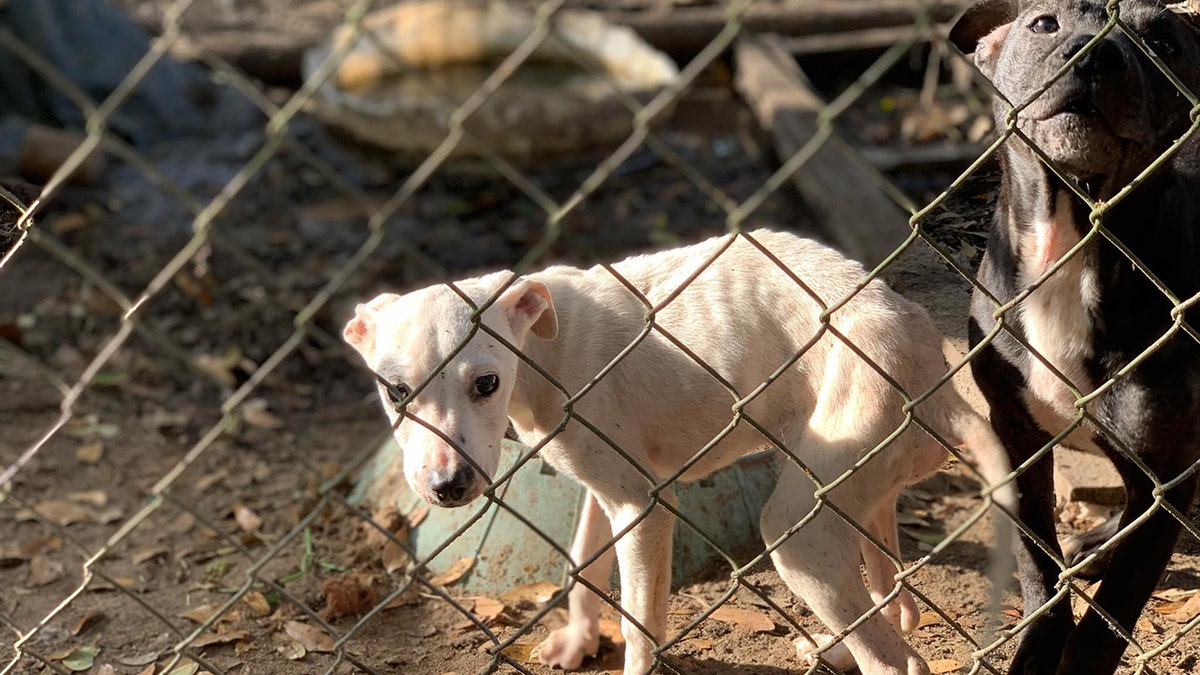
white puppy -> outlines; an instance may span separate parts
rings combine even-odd
[[[822,245],[784,233],[756,231],[626,260],[613,266],[622,279],[600,266],[585,270],[560,266],[519,278],[504,272],[398,295],[384,294],[359,307],[343,333],[381,380],[380,392],[403,453],[405,474],[413,489],[434,505],[459,506],[479,497],[495,471],[509,419],[527,445],[546,442],[540,453],[549,464],[586,485],[589,495],[571,553],[575,565],[605,550],[580,576],[607,592],[614,550],[621,570],[621,605],[637,623],[624,619],[625,675],[647,674],[655,664],[653,649],[666,638],[673,516],[649,497],[652,487],[683,469],[681,480],[696,480],[776,441],[826,485],[854,468],[854,472],[823,497],[898,555],[894,501],[902,488],[938,469],[948,453],[917,424],[907,424],[903,398],[880,370],[915,399],[946,373],[939,334],[925,310],[873,280],[822,322],[822,311],[854,293],[865,277],[863,268]],[[842,644],[821,654],[841,667],[856,665],[867,675],[928,673],[927,666],[896,631],[914,629],[920,616],[910,594],[901,588],[894,601],[871,613],[896,587],[897,568],[884,553],[813,495],[818,486],[794,460],[788,460],[761,519],[762,537],[771,545],[802,520],[809,519],[771,553],[781,578],[835,634],[871,612]],[[914,415],[952,444],[972,446],[991,481],[1007,472],[1002,451],[989,427],[947,383],[915,407]],[[541,646],[541,662],[571,670],[598,649],[600,598],[581,583],[569,591],[569,624],[551,634]],[[865,561],[870,593],[860,578],[859,557]],[[892,441],[863,463],[867,453],[894,434]],[[499,294],[475,322],[473,305],[484,306]],[[804,641],[800,655],[811,660],[813,648]],[[668,486],[657,495],[674,505]]]

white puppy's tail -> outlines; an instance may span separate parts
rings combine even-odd
[[[989,565],[988,576],[991,583],[990,606],[983,636],[985,643],[991,641],[999,627],[1003,597],[1011,582],[1015,569],[1014,541],[1017,527],[1011,518],[1016,517],[1018,497],[1007,453],[989,423],[973,410],[967,409],[954,416],[953,426],[959,437],[972,452],[975,467],[987,483],[982,492],[984,498],[990,498],[993,504],[992,518],[995,546]]]

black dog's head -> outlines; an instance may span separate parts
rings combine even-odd
[[[1018,127],[1061,168],[1079,180],[1127,181],[1169,146],[1189,125],[1189,102],[1133,41],[1117,27],[1096,44],[1066,73],[1018,115]],[[969,9],[953,28],[950,39],[965,53],[973,53],[976,64],[1013,106],[1027,101],[1104,29],[1109,20],[1103,0],[985,0]],[[1119,4],[1119,16],[1194,93],[1200,92],[1200,31],[1158,2],[1150,0],[1125,0]],[[997,102],[997,122],[1002,125],[1008,109]]]

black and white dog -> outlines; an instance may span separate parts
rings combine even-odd
[[[1122,30],[1112,30],[1080,54],[1110,23],[1104,0],[984,0],[967,11],[950,36],[1013,105],[1024,104],[1070,63],[1070,69],[1019,113],[1017,126],[1063,174],[1058,176],[1019,138],[1013,135],[1001,150],[1003,177],[1000,202],[978,280],[988,293],[976,291],[970,318],[971,345],[982,344],[997,326],[996,302],[1005,303],[1034,288],[1001,319],[1005,326],[972,363],[974,375],[991,407],[992,423],[1016,467],[1030,460],[1070,426],[1080,412],[1076,397],[1099,393],[1082,407],[1091,416],[1063,440],[1070,445],[1108,455],[1126,482],[1127,501],[1118,538],[1095,601],[1123,629],[1130,632],[1170,559],[1181,526],[1163,502],[1186,514],[1195,494],[1200,453],[1200,345],[1181,319],[1200,329],[1200,316],[1179,305],[1200,292],[1200,132],[1185,140],[1170,160],[1101,214],[1102,232],[1093,232],[1089,209],[1072,188],[1103,204],[1115,197],[1190,128],[1191,103]],[[1092,608],[1076,626],[1066,596],[1028,624],[1009,672],[1022,675],[1106,675],[1115,671],[1128,643]],[[1028,464],[1018,478],[1021,520],[1046,548],[1024,535],[1018,547],[1018,568],[1026,615],[1033,614],[1061,589],[1061,548],[1056,540],[1051,455],[1047,451]],[[1118,5],[1119,16],[1193,93],[1200,93],[1200,36],[1181,16],[1150,0],[1125,0]],[[1008,108],[996,103],[996,118],[1003,127]],[[1035,357],[1014,334],[1040,355]]]

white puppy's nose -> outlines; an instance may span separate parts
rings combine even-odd
[[[429,486],[432,493],[437,499],[439,504],[443,506],[455,506],[463,504],[477,496],[471,493],[476,481],[476,472],[469,465],[461,465],[448,477],[435,473],[430,476]]]

